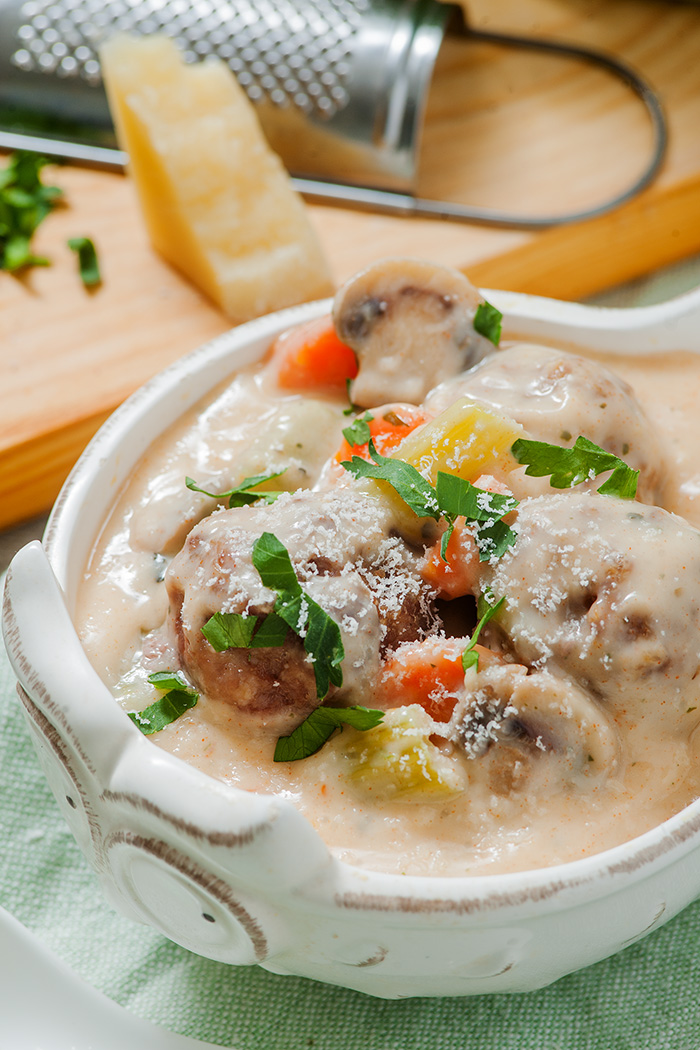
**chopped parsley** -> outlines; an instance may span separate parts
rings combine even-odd
[[[281,471],[269,474],[260,474],[244,478],[239,484],[232,489],[222,493],[214,493],[201,488],[191,477],[186,477],[185,482],[188,489],[221,501],[227,500],[229,508],[239,507],[261,501],[267,504],[273,503],[282,493],[276,490],[269,490],[261,492],[254,492],[250,491],[258,486],[279,476],[285,472],[286,468]]]
[[[512,496],[480,489],[458,476],[440,471],[437,476],[436,493],[438,503],[448,525],[441,542],[441,556],[445,561],[447,548],[457,516],[463,516],[471,523],[475,523],[474,537],[479,553],[480,562],[496,557],[501,557],[516,540],[516,533],[501,519],[519,505],[517,500]]]
[[[323,699],[327,694],[331,685],[342,686],[343,678],[341,664],[345,654],[339,626],[301,587],[287,550],[274,534],[265,532],[254,542],[252,560],[264,585],[277,593],[274,611],[280,619],[301,638],[305,649],[313,663],[318,698]]]
[[[598,493],[628,499],[635,499],[639,470],[635,471],[615,455],[606,451],[585,437],[579,435],[573,447],[565,448],[544,442],[522,439],[516,440],[512,447],[512,452],[517,462],[528,465],[525,474],[537,477],[550,476],[550,487],[561,489],[572,487],[592,479],[602,473],[612,471],[611,475],[598,489]]]
[[[384,717],[384,711],[370,709],[360,706],[343,708],[318,707],[289,735],[278,738],[274,754],[275,762],[294,761],[306,758],[316,753],[339,727],[342,732],[343,725],[347,724],[360,731],[365,731],[375,727],[381,723]]]
[[[473,632],[469,643],[466,647],[462,654],[462,666],[465,672],[472,667],[478,672],[479,653],[474,649],[482,629],[498,612],[505,602],[505,597],[502,597],[496,604],[492,605],[488,604]]]
[[[89,237],[77,237],[68,239],[68,247],[77,253],[80,276],[85,287],[97,287],[101,282],[101,275],[95,245]]]
[[[340,464],[356,477],[367,477],[387,482],[418,516],[439,519],[443,516],[449,525],[441,540],[441,557],[445,560],[447,547],[457,516],[465,516],[471,523],[477,523],[475,538],[481,562],[502,555],[515,540],[516,534],[502,521],[503,517],[519,505],[514,497],[479,489],[460,477],[440,471],[434,488],[413,465],[399,459],[381,456],[370,439],[368,446],[371,462],[354,455],[351,461],[344,461]]]
[[[474,317],[473,324],[475,330],[490,341],[497,347],[500,341],[502,326],[502,320],[503,316],[501,312],[485,300],[478,306]]]
[[[10,156],[6,167],[0,170],[0,269],[15,272],[25,267],[50,265],[47,258],[34,255],[31,248],[32,237],[38,226],[56,206],[63,193],[58,187],[44,185],[41,180],[41,171],[49,162],[45,159],[29,152],[19,151]]]
[[[235,613],[214,613],[201,629],[203,635],[215,651],[222,652],[232,648],[263,648],[278,647],[284,644],[288,630],[287,624],[273,612],[263,617],[255,615]]]
[[[374,418],[368,411],[360,418],[356,419],[354,423],[342,430],[343,435],[350,446],[360,446],[368,443],[371,437],[371,433],[369,424]]]
[[[350,392],[350,387],[352,382],[352,378],[348,377],[345,381],[346,394],[348,402],[348,406],[343,411],[343,415],[348,416],[355,414],[360,410],[360,407],[353,403]]]
[[[368,443],[368,449],[372,462],[354,455],[351,461],[342,461],[341,465],[357,478],[364,477],[387,482],[417,515],[421,517],[429,516],[438,521],[441,515],[436,493],[434,488],[414,466],[396,458],[384,457],[377,452],[374,442],[370,439]]]
[[[128,716],[145,736],[159,731],[178,719],[183,714],[197,704],[199,698],[198,693],[190,689],[179,673],[167,671],[149,674],[148,681],[164,694],[140,712],[128,712]]]

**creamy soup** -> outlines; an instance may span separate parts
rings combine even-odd
[[[296,332],[279,340],[262,365],[237,374],[151,446],[120,495],[92,553],[79,596],[76,624],[90,660],[126,711],[145,713],[164,693],[148,676],[176,671],[196,703],[151,736],[153,743],[230,785],[292,799],[338,858],[376,870],[450,876],[521,870],[570,861],[623,842],[667,819],[699,794],[696,727],[700,718],[700,474],[695,451],[700,445],[700,356],[680,352],[662,357],[603,357],[497,339],[479,296],[462,276],[424,263],[381,264],[341,288],[334,309],[335,328],[360,368],[347,391],[341,358],[321,385]],[[583,482],[554,489],[552,471],[526,475],[536,441],[550,464],[581,435],[613,458],[583,458]],[[386,461],[416,469],[439,500],[431,515],[409,506]],[[338,354],[337,339],[324,349],[324,366]],[[319,712],[331,718],[318,743]],[[597,492],[612,477],[611,495]],[[279,752],[281,738],[297,749]]]

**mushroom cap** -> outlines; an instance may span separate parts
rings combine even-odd
[[[352,401],[363,408],[392,401],[420,403],[432,387],[472,366],[484,356],[492,345],[474,330],[473,319],[480,300],[479,292],[460,271],[419,260],[403,258],[385,258],[359,272],[337,291],[333,308],[333,319],[340,339],[353,349],[358,359],[359,371],[350,389]]]

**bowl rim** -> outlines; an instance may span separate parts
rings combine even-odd
[[[621,881],[639,880],[681,858],[695,847],[700,831],[700,798],[643,834],[600,852],[560,864],[518,871],[459,875],[405,874],[377,871],[333,857],[337,902],[344,906],[396,910],[409,911],[438,910],[487,915],[491,910],[536,905],[558,910],[575,897],[577,901],[609,895],[618,891]],[[219,378],[209,379],[201,392],[187,388],[185,407],[172,414],[166,424],[157,426],[138,454],[143,454],[153,438],[164,433],[185,411],[218,385],[220,379],[261,358],[265,350],[256,349],[287,328],[330,311],[332,299],[323,299],[278,311],[229,330],[184,355],[143,384],[109,416],[86,447],[65,482],[49,516],[42,544],[61,588],[68,592],[71,621],[74,613],[68,585],[79,512],[84,511],[86,495],[107,462],[120,456],[121,441],[148,417],[148,412],[168,398],[177,398],[183,380],[212,370]],[[697,311],[700,297],[694,292],[657,306],[625,309],[592,307],[517,293],[484,290],[484,295],[504,312],[504,334],[512,327],[535,337],[540,317],[554,317],[556,331],[568,331],[573,345],[587,346],[587,338],[578,338],[577,333],[612,332],[613,343],[617,327],[623,336],[620,352],[626,353],[624,334],[656,327],[686,309]],[[182,765],[184,761],[157,747],[152,757]],[[96,540],[104,514],[97,515],[88,550]],[[234,786],[219,782],[227,791],[241,791]],[[397,881],[402,893],[397,897]]]

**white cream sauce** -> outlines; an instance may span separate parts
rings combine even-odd
[[[242,731],[234,708],[201,697],[198,706],[151,739],[154,743],[217,778],[246,790],[276,793],[293,800],[321,834],[335,855],[355,864],[379,870],[445,876],[520,870],[570,861],[620,843],[658,824],[700,794],[700,766],[694,729],[698,721],[691,696],[669,721],[650,694],[645,709],[608,715],[619,752],[607,775],[590,777],[563,770],[561,761],[534,762],[522,788],[510,783],[521,771],[518,761],[508,767],[509,782],[504,788],[492,759],[489,776],[474,775],[461,759],[463,790],[442,801],[385,801],[359,791],[351,776],[351,755],[359,737],[350,730],[337,735],[316,755],[293,764],[271,761],[276,734],[264,729]],[[181,421],[150,449],[115,505],[92,554],[79,597],[76,624],[90,660],[126,710],[140,710],[155,697],[146,673],[170,656],[166,642],[142,664],[144,639],[165,621],[168,603],[162,576],[166,563],[181,547],[191,527],[214,509],[217,503],[184,487],[186,474],[210,491],[226,491],[246,476],[289,468],[268,486],[294,489],[312,484],[340,444],[344,403],[281,395],[265,371],[245,371]],[[630,383],[657,432],[663,464],[658,481],[660,504],[700,528],[700,412],[700,356],[677,352],[661,357],[607,358],[604,363]],[[576,411],[572,411],[567,427],[573,435],[579,432]],[[455,744],[439,745],[447,760],[454,752]],[[661,578],[664,566],[649,566]]]

